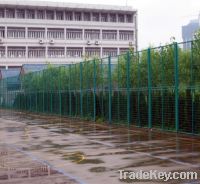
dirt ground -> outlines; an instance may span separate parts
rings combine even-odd
[[[30,114],[19,112],[0,110],[0,184],[74,184],[78,183],[83,184],[121,184],[126,183],[151,184],[156,183],[185,184],[189,183],[198,184],[200,180],[179,180],[166,182],[159,180],[119,180],[119,170],[132,171],[137,171],[141,170],[146,171],[152,170],[165,171],[193,171],[197,172],[200,179],[200,137],[161,132],[154,130],[150,131],[143,129],[131,127],[130,129],[124,127],[116,126],[100,125],[93,122],[84,122],[77,119],[60,118],[53,116]]]

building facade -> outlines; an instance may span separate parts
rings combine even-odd
[[[0,0],[0,66],[7,67],[20,66],[24,64],[43,64],[47,63],[58,64],[62,64],[78,62],[86,58],[91,58],[95,56],[99,57],[116,56],[125,52],[126,52],[130,47],[137,51],[137,10],[132,9],[131,7],[119,6],[89,5],[67,3],[63,3],[34,1],[10,1]]]
[[[200,13],[198,19],[192,20],[186,25],[182,26],[182,38],[184,42],[190,41],[193,40],[194,35],[197,30],[200,29]],[[190,43],[187,43],[183,45],[184,49],[190,49],[191,45]]]

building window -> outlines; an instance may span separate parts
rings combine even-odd
[[[119,31],[119,39],[122,40],[128,40],[133,41],[134,33],[133,31]]]
[[[46,13],[46,18],[50,20],[54,20],[54,11],[52,10],[47,10]]]
[[[17,9],[16,12],[16,14],[17,18],[22,19],[26,18],[25,17],[25,10],[21,9]]]
[[[30,19],[35,19],[35,10],[27,10],[26,15],[27,13],[27,18]]]
[[[28,58],[44,58],[45,56],[45,47],[28,47]]]
[[[100,48],[85,48],[85,53],[87,57],[100,57]]]
[[[4,38],[5,36],[5,28],[4,27],[0,27],[0,38]]]
[[[102,13],[101,16],[101,22],[108,22],[108,15],[104,13]]]
[[[103,30],[102,33],[102,39],[105,40],[117,40],[117,31],[115,30]]]
[[[85,36],[84,34],[85,39],[90,40],[96,40],[100,39],[100,30],[98,30],[86,29],[85,32]]]
[[[62,11],[56,11],[56,19],[59,20],[64,20],[64,16]]]
[[[116,22],[116,14],[110,14],[110,22]]]
[[[88,12],[84,12],[84,21],[90,21],[91,19],[90,13]]]
[[[60,29],[48,28],[47,33],[47,38],[52,39],[64,39],[64,29]]]
[[[120,54],[126,54],[129,50],[129,48],[120,48]]]
[[[129,14],[127,16],[126,14],[126,19],[128,23],[133,23],[133,15]]]
[[[3,8],[1,9],[0,10],[0,18],[4,18],[5,16],[5,12]]]
[[[8,27],[7,30],[7,37],[10,38],[25,38],[25,28],[10,27]]]
[[[37,10],[37,19],[45,19],[45,11],[43,10]]]
[[[82,16],[81,12],[76,12],[74,13],[75,19],[75,21],[81,21],[82,20]]]
[[[73,20],[73,16],[72,12],[66,12],[66,20],[71,20],[69,21]]]
[[[13,9],[6,9],[6,18],[15,18],[15,10]]]
[[[65,48],[63,47],[49,47],[48,50],[48,57],[51,58],[61,58],[65,57],[65,52],[64,54],[65,50],[64,52]]]
[[[124,23],[125,22],[125,18],[123,14],[119,14],[118,17],[118,22]]]
[[[92,21],[99,21],[99,13],[92,13]]]
[[[45,29],[43,28],[28,28],[28,38],[32,38],[37,39],[45,38]]]
[[[4,58],[5,56],[5,47],[0,47],[0,58]]]
[[[77,48],[73,47],[75,48],[67,48],[67,57],[81,58],[83,54],[83,48]]]
[[[103,48],[103,57],[112,56],[113,57],[117,56],[117,48]]]
[[[81,40],[82,38],[82,30],[80,29],[67,29],[66,32],[66,39],[70,39],[69,40],[71,39],[72,40]]]
[[[8,47],[8,52],[7,50],[8,54],[8,58],[25,58],[26,56],[26,48],[24,47]]]

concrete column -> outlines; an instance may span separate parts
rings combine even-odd
[[[118,13],[116,13],[116,22],[119,22],[118,17]]]
[[[66,20],[66,13],[67,12],[63,11],[63,20]]]
[[[45,11],[44,9],[44,19],[47,19],[46,9]]]
[[[124,21],[126,24],[127,21],[127,17],[125,13],[124,15]]]
[[[103,49],[104,48],[100,47],[100,58],[104,57],[103,56]]]
[[[75,13],[76,12],[72,11],[72,21],[75,21]]]
[[[14,18],[18,17],[17,16],[17,12],[15,8],[14,10]]]
[[[7,37],[7,26],[5,26],[5,40]]]
[[[119,41],[120,40],[119,35],[119,30],[117,30],[117,41]]]
[[[67,58],[67,50],[65,46],[64,49],[64,58]]]
[[[85,47],[83,47],[83,54],[82,54],[84,58],[85,56]]]
[[[101,13],[99,13],[99,22],[101,22]]]
[[[85,29],[83,29],[82,32],[82,40],[85,40],[84,35],[85,37]]]
[[[54,20],[56,20],[56,10],[54,10]]]
[[[48,39],[47,36],[47,27],[45,27],[45,39],[47,40]]]
[[[117,55],[120,55],[120,48],[117,48]]]
[[[37,19],[37,10],[35,8],[35,19]]]
[[[102,41],[102,29],[100,29],[100,41]]]
[[[25,9],[25,19],[27,19],[27,9]]]
[[[25,27],[25,39],[28,39],[28,29],[29,28]]]
[[[81,21],[84,21],[84,15],[82,11],[81,14]]]

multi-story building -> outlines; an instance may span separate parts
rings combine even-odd
[[[195,33],[199,28],[200,30],[200,13],[198,19],[191,20],[187,25],[182,26],[182,37],[184,42],[191,41],[193,38]],[[186,43],[183,45],[184,49],[188,49],[192,46],[191,45],[190,43]]]
[[[16,0],[18,1],[0,0],[0,66],[19,66],[25,64],[43,64],[48,62],[54,64],[63,64],[82,61],[84,57],[91,58],[95,56],[102,57],[110,56],[115,56],[125,52],[131,47],[135,50],[137,49],[137,10],[124,6],[109,6],[99,5],[63,3],[34,1],[26,1]]]

